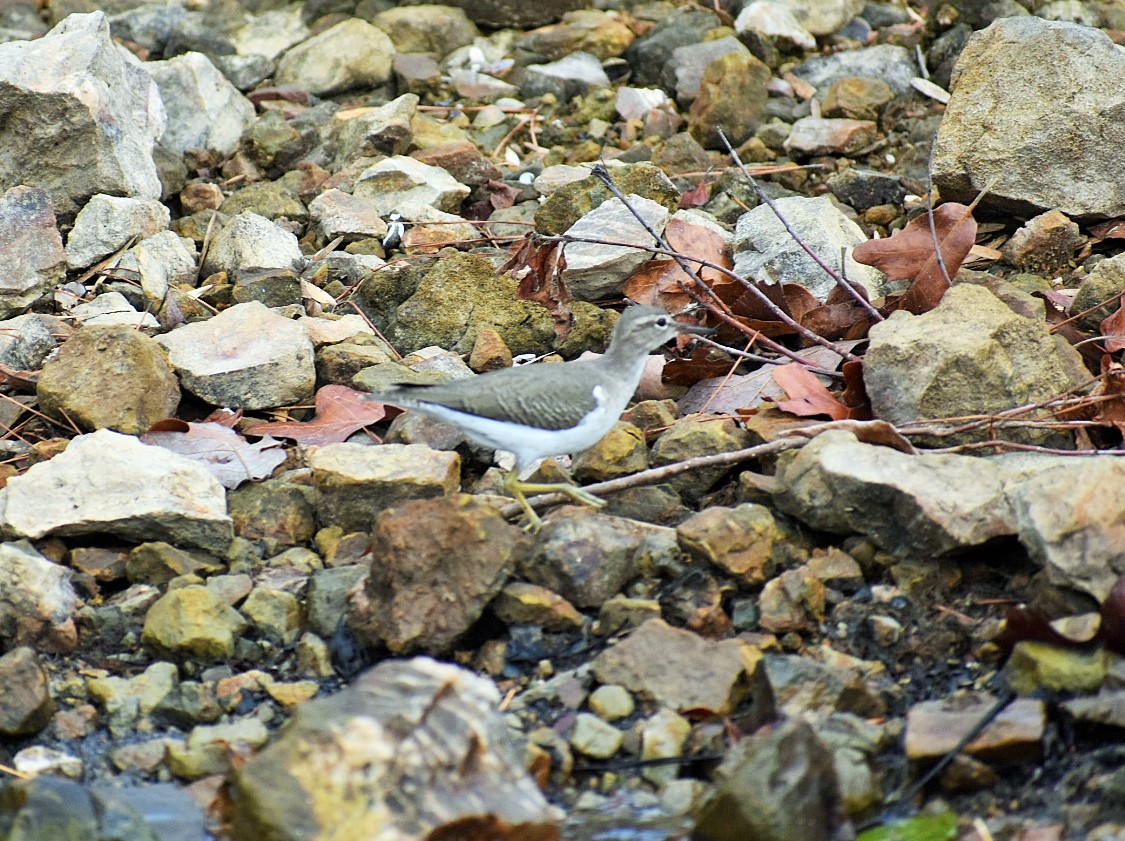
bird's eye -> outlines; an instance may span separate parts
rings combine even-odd
[[[670,319],[665,316],[661,316],[655,322],[657,327],[663,328],[667,327],[670,323]]]

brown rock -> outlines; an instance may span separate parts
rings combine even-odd
[[[874,121],[878,119],[881,109],[894,98],[894,92],[884,80],[867,77],[850,77],[838,81],[830,85],[826,91],[822,104],[822,113],[824,117]]]
[[[179,383],[165,353],[154,340],[127,325],[85,326],[65,342],[55,357],[45,363],[37,387],[40,406],[46,413],[70,419],[86,430],[108,428],[128,434],[137,434],[147,431],[152,424],[174,414],[180,400]]]
[[[905,753],[910,760],[935,759],[949,752],[959,741],[996,702],[993,696],[981,693],[916,704],[908,711],[905,735]],[[988,727],[964,749],[967,754],[985,760],[1016,761],[1039,755],[1046,724],[1046,709],[1043,701],[1027,698],[1018,698],[1006,707]]]
[[[1078,225],[1058,210],[1050,210],[1031,219],[1015,232],[1002,249],[1005,259],[1023,271],[1048,275],[1067,268],[1082,240]]]
[[[523,582],[510,582],[497,596],[490,605],[492,612],[502,621],[508,624],[528,624],[541,626],[544,630],[553,631],[574,630],[583,626],[583,616],[574,606],[560,596],[546,588]]]
[[[648,467],[648,453],[643,431],[632,424],[618,421],[602,439],[575,458],[572,471],[575,478],[582,482],[598,482],[638,472]]]
[[[424,163],[444,169],[459,182],[471,186],[480,186],[491,180],[500,180],[504,175],[497,166],[487,159],[472,142],[447,144],[417,151],[410,156]]]
[[[725,714],[750,696],[760,708],[772,709],[772,692],[759,664],[762,655],[758,650],[732,639],[715,642],[705,640],[690,632],[674,628],[662,620],[654,619],[640,626],[626,638],[598,656],[593,665],[594,674],[602,684],[619,684],[642,697],[679,712],[702,711],[713,714]]]
[[[842,801],[831,750],[820,740],[812,726],[802,721],[787,721],[777,727],[744,739],[733,748],[716,772],[716,792],[700,814],[696,829],[699,835],[718,841],[740,841],[745,838],[763,841],[825,841],[838,836],[843,822]]]
[[[813,576],[806,565],[798,569],[786,571],[768,582],[763,589],[759,601],[761,616],[759,623],[765,629],[775,633],[810,630],[825,619],[825,587],[823,582]]]
[[[677,537],[681,547],[695,558],[709,562],[749,584],[761,584],[773,572],[772,553],[774,542],[780,537],[773,515],[765,506],[748,503],[733,509],[716,506],[705,509],[678,526]]]
[[[551,516],[537,536],[533,551],[521,565],[520,572],[528,581],[547,587],[581,608],[594,607],[615,595],[631,580],[637,576],[645,563],[650,563],[653,555],[678,554],[671,531],[636,523],[629,520],[573,507],[559,511]]]
[[[55,707],[49,691],[48,676],[31,648],[18,647],[0,657],[0,736],[10,737],[32,734],[41,730],[49,723]]]
[[[279,737],[232,774],[233,841],[291,838],[314,839],[494,839],[498,841],[558,841],[559,812],[550,806],[525,769],[521,752],[512,742],[503,718],[497,711],[501,698],[492,682],[459,668],[424,658],[387,661],[356,679],[351,686],[328,698],[301,704]]]
[[[511,351],[507,346],[500,335],[493,327],[481,327],[477,333],[469,359],[469,368],[478,373],[511,367],[513,360]]]
[[[451,497],[416,501],[378,515],[372,536],[372,568],[365,587],[354,595],[348,610],[348,625],[361,641],[373,645],[382,642],[396,655],[416,651],[445,652],[480,616],[486,606],[496,596],[528,547],[528,537],[501,517],[496,509],[468,495],[458,494]]]
[[[752,136],[759,125],[767,116],[766,108],[768,96],[766,85],[772,76],[769,67],[749,53],[732,52],[711,62],[704,73],[699,93],[691,105],[689,119],[689,131],[705,148],[722,148],[717,129],[722,128],[731,145],[737,146]]]
[[[789,153],[804,156],[831,155],[847,155],[856,153],[873,143],[879,136],[877,124],[869,120],[835,119],[806,117],[796,121],[784,146]]]

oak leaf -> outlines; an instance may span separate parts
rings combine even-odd
[[[313,420],[305,422],[278,422],[261,424],[245,429],[247,435],[270,435],[283,438],[290,438],[307,445],[319,445],[342,442],[359,429],[383,419],[386,407],[366,399],[366,393],[339,385],[327,385],[318,390],[315,400],[316,413]]]
[[[977,226],[970,207],[959,203],[945,203],[933,211],[934,232],[931,232],[928,215],[918,216],[889,238],[865,241],[854,249],[853,258],[858,262],[878,268],[892,280],[913,280],[910,289],[892,306],[917,314],[927,312],[937,306],[954,276],[969,253],[975,241]],[[935,232],[945,272],[941,268],[934,245]]]

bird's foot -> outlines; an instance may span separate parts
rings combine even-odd
[[[531,533],[535,533],[543,526],[542,521],[527,501],[526,494],[542,494],[557,493],[565,496],[576,502],[597,508],[605,507],[606,501],[571,483],[530,483],[521,481],[513,471],[505,478],[504,487],[515,498],[528,517],[528,522],[524,529]]]
[[[571,483],[533,483],[519,482],[518,486],[521,493],[544,494],[557,493],[565,496],[576,502],[598,508],[605,506],[606,501],[585,490]],[[506,488],[511,492],[514,487],[514,483]]]

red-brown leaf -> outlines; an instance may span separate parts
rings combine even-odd
[[[365,399],[365,393],[339,385],[326,385],[316,393],[316,413],[313,420],[306,422],[279,422],[256,425],[245,430],[248,435],[269,435],[296,440],[307,445],[320,445],[345,441],[355,431],[380,420],[385,416],[385,407]]]
[[[671,219],[665,229],[664,236],[670,247],[685,258],[711,289],[734,282],[728,276],[717,270],[693,262],[692,258],[728,268],[733,266],[724,240],[717,233],[701,225],[678,219]],[[681,268],[675,260],[658,257],[642,265],[626,282],[623,295],[638,303],[660,306],[673,311],[692,302],[683,288],[694,288],[695,280]]]
[[[853,254],[855,261],[881,269],[892,280],[910,280],[914,283],[898,303],[900,307],[916,314],[928,311],[935,307],[950,285],[938,262],[928,217],[923,215],[914,219],[902,230],[885,239],[871,240],[856,247]],[[934,225],[942,259],[949,277],[954,276],[975,242],[976,224],[970,207],[957,203],[947,203],[933,210]]]
[[[1099,329],[1102,336],[1106,337],[1102,342],[1107,353],[1114,353],[1125,348],[1125,305],[1119,304],[1117,311],[1101,321]]]
[[[777,401],[778,407],[784,411],[803,417],[825,414],[834,420],[847,419],[850,415],[849,410],[833,396],[815,375],[796,362],[773,368],[773,379],[788,394],[789,400]]]

